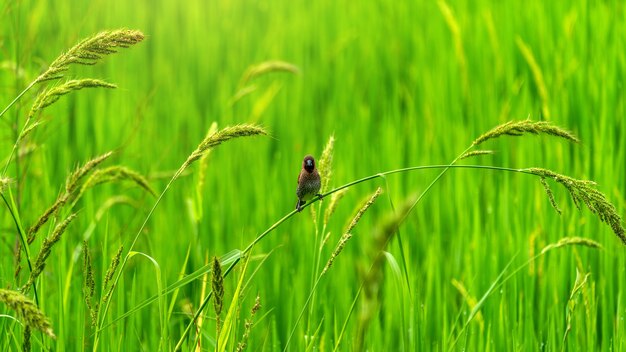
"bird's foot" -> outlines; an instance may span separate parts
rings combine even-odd
[[[297,212],[300,212],[302,210],[302,206],[307,203],[305,202],[307,201],[302,200],[298,200],[296,207]]]
[[[322,200],[323,199],[323,195],[319,193],[315,195],[317,196],[319,200]]]

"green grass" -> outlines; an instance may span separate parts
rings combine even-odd
[[[0,205],[0,288],[16,291],[27,282],[30,272],[23,252],[19,279],[15,279],[15,247],[20,238],[10,208],[26,232],[66,189],[66,177],[93,158],[112,150],[116,152],[96,170],[118,170],[105,175],[107,182],[85,190],[72,209],[65,208],[42,227],[29,249],[33,265],[46,237],[73,211],[77,216],[51,250],[44,269],[27,295],[49,319],[56,340],[33,328],[30,342],[33,350],[173,350],[211,288],[210,258],[217,255],[226,264],[221,322],[232,329],[221,348],[234,351],[246,332],[245,319],[255,322],[248,331],[247,350],[353,350],[362,345],[369,350],[626,350],[626,251],[620,239],[588,209],[578,210],[562,185],[547,179],[562,214],[555,212],[537,176],[483,169],[451,169],[429,189],[394,233],[393,220],[404,214],[405,202],[425,191],[442,169],[391,174],[349,187],[326,226],[321,219],[331,196],[286,219],[253,247],[246,261],[235,253],[295,209],[296,178],[304,155],[313,154],[318,161],[331,134],[335,138],[330,189],[367,176],[403,167],[449,164],[485,131],[510,120],[544,120],[573,132],[582,142],[578,144],[547,136],[500,137],[479,146],[496,152],[458,162],[519,169],[539,166],[578,179],[594,180],[622,216],[626,205],[625,138],[626,6],[621,2],[495,2],[481,1],[429,2],[237,1],[27,2],[10,0],[0,3],[0,110],[10,103],[60,55],[82,39],[106,29],[129,28],[144,32],[144,41],[105,58],[95,66],[71,66],[64,80],[92,78],[115,84],[117,89],[95,88],[69,92],[43,111],[42,124],[32,131],[6,175],[14,180],[1,193],[16,204]],[[174,174],[206,136],[214,121],[218,129],[242,123],[259,124],[270,136],[235,139],[217,147],[175,180],[151,215],[156,198],[141,188],[137,178],[120,182],[118,165],[145,177],[156,194],[161,194]],[[4,166],[33,102],[44,86],[36,85],[0,118],[0,166]],[[101,301],[99,323],[104,328],[96,335],[85,299],[82,248],[84,239],[88,242],[95,284],[94,301],[100,302],[120,272],[105,317]],[[0,308],[0,350],[21,350],[25,320],[9,303]],[[202,328],[192,325],[181,348],[214,350],[217,340],[212,299],[202,312]],[[360,205],[380,186],[384,192],[363,216],[327,274],[319,275]],[[295,65],[297,72],[269,72],[240,86],[250,66],[277,60]],[[104,276],[121,245],[128,260],[104,289]],[[565,238],[583,238],[603,246],[563,245],[544,248]],[[233,97],[252,84],[256,89],[235,102]],[[257,294],[262,307],[250,318]],[[165,287],[169,294],[154,298]],[[192,280],[178,281],[193,272]]]

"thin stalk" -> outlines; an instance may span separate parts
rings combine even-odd
[[[533,173],[524,169],[519,169],[495,166],[475,165],[427,165],[425,166],[417,166],[398,169],[388,171],[372,175],[350,182],[332,190],[322,195],[322,198],[344,189],[376,178],[397,173],[422,170],[435,169],[443,169],[447,170],[451,168],[466,169],[476,169],[500,171],[523,173],[533,175]],[[241,256],[247,255],[254,247],[261,240],[284,222],[298,212],[294,209],[259,235],[241,252]],[[181,347],[184,340],[189,333],[195,321],[205,307],[212,295],[211,291],[205,299],[181,336],[176,346],[175,351]],[[240,257],[224,272],[223,277],[227,277],[232,270],[238,263],[240,259]],[[306,203],[302,209],[310,206],[321,199],[320,196]],[[441,177],[441,173],[437,179]]]
[[[175,347],[174,352],[180,349],[184,340],[189,333],[191,328],[204,309],[208,303],[213,294],[212,289],[205,298],[190,322],[181,336]],[[222,277],[225,277],[231,272],[241,259],[241,255],[232,263],[224,273]]]
[[[322,195],[323,198],[339,191],[370,180],[388,175],[412,171],[435,169],[448,169],[452,168],[465,169],[480,169],[521,173],[533,175],[533,173],[524,169],[520,169],[494,166],[478,165],[427,165],[423,166],[418,166],[396,169],[372,175],[350,182],[332,190]],[[252,248],[268,234],[285,221],[298,212],[293,210],[261,234],[243,250],[243,254],[250,252]],[[311,205],[320,200],[319,197],[308,202],[301,208],[303,209]],[[432,183],[425,191],[431,188]],[[441,177],[441,173],[437,178],[437,179]]]
[[[13,205],[15,204],[12,195],[9,188],[9,197],[11,201],[10,205],[4,194],[0,194],[12,217],[14,221],[19,234],[19,237],[25,252],[26,256],[27,262],[30,272],[33,270],[32,265],[29,247],[27,240],[18,215],[14,211]],[[35,303],[39,306],[38,296],[35,283],[32,285],[35,299]]]
[[[178,178],[184,169],[185,165],[183,165],[173,176],[168,183],[155,202],[136,234],[130,246],[126,255],[119,268],[110,288],[111,292],[111,297],[122,275],[127,262],[130,257],[129,255],[134,249],[134,247],[140,235],[144,229],[152,215],[167,191],[168,191],[173,182]],[[101,317],[94,341],[93,351],[96,351],[98,346],[100,334],[112,299],[112,297],[107,300],[104,306],[104,309],[100,311],[99,316],[101,315]]]
[[[0,118],[16,103],[19,99],[37,83],[37,80],[35,80],[29,84],[15,99],[0,112]]]

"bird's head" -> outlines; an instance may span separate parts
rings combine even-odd
[[[310,173],[315,169],[315,162],[313,157],[309,155],[308,155],[304,158],[303,163],[303,169],[304,169]]]

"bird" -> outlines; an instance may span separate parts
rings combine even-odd
[[[315,160],[311,155],[307,155],[303,160],[302,167],[298,177],[298,184],[296,194],[298,198],[298,201],[296,205],[296,210],[300,212],[304,204],[315,196],[321,197],[323,196],[319,193],[321,186],[321,179],[318,171],[315,166]]]

